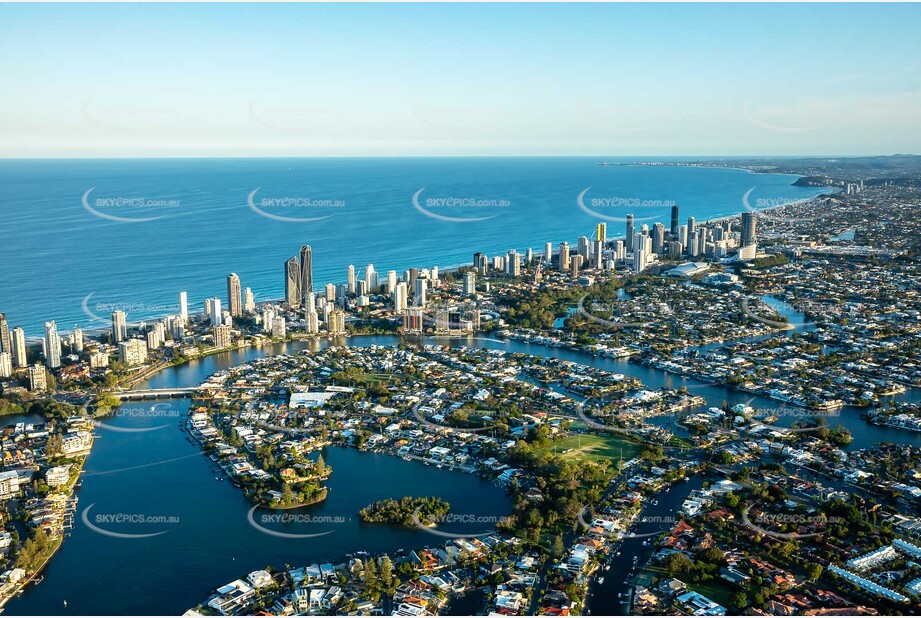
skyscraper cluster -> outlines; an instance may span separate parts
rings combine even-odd
[[[742,227],[741,234],[733,233],[731,220],[725,219],[703,225],[698,224],[694,217],[689,217],[686,225],[681,225],[678,205],[672,205],[670,226],[667,230],[663,223],[655,223],[651,230],[645,224],[638,232],[635,227],[635,220],[632,214],[626,215],[626,224],[625,253],[633,255],[632,265],[635,271],[640,272],[654,263],[658,256],[664,256],[670,259],[679,259],[683,256],[694,258],[707,255],[720,258],[729,256],[733,249],[738,248],[738,259],[750,260],[755,258],[757,251],[755,231],[755,213],[749,212],[742,213]]]
[[[298,256],[291,257],[284,264],[285,276],[285,301],[290,306],[299,306],[304,304],[308,293],[313,292],[312,261],[312,249],[310,245],[305,245],[300,248]]]

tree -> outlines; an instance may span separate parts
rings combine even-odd
[[[109,413],[112,409],[120,406],[122,401],[110,393],[105,393],[98,396],[95,402],[96,412],[99,415],[104,415]]]
[[[389,556],[385,555],[380,559],[379,563],[380,575],[379,573],[380,580],[384,585],[384,586],[388,588],[392,585],[393,566]]]
[[[813,582],[817,581],[822,574],[824,569],[822,565],[815,563],[810,563],[807,567],[806,571],[808,579]]]
[[[63,449],[63,438],[61,433],[54,433],[47,441],[45,449],[48,456],[53,458],[59,455]]]
[[[26,540],[26,541],[17,553],[16,566],[25,570],[28,574],[32,574],[40,566],[50,550],[53,544],[51,538],[40,529],[34,536]]]
[[[744,609],[747,605],[748,602],[745,593],[738,591],[733,594],[731,602],[733,606],[739,610]]]
[[[664,567],[671,577],[683,573],[690,573],[694,568],[694,564],[689,557],[682,553],[674,553],[667,556],[663,562]]]
[[[316,465],[316,471],[318,476],[326,476],[326,466],[325,461],[321,453],[317,458]]]
[[[559,558],[564,553],[565,549],[561,535],[556,535],[553,541],[552,550],[552,556],[555,558]]]
[[[364,580],[366,585],[370,587],[375,585],[377,582],[377,571],[374,558],[368,558],[365,564],[364,575]]]

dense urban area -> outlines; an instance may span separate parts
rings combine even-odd
[[[7,424],[0,445],[0,606],[34,582],[74,527],[84,460],[92,452],[98,426],[127,402],[179,397],[192,400],[178,427],[200,449],[201,457],[259,513],[306,513],[329,498],[327,484],[338,472],[327,460],[328,448],[357,449],[486,479],[510,497],[511,510],[491,518],[431,495],[395,495],[353,513],[366,525],[416,530],[417,545],[387,555],[358,550],[301,565],[293,542],[290,564],[255,564],[241,557],[239,579],[204,582],[200,605],[175,609],[190,615],[604,615],[888,615],[921,613],[921,449],[913,438],[921,429],[921,163],[918,156],[846,160],[706,161],[647,165],[714,165],[799,175],[801,184],[829,188],[818,198],[765,209],[744,199],[738,216],[702,222],[673,205],[669,221],[643,223],[640,214],[601,220],[574,244],[541,238],[541,247],[490,255],[472,246],[469,264],[383,272],[343,264],[344,284],[314,282],[310,245],[278,267],[286,297],[259,304],[234,272],[226,278],[226,294],[195,303],[179,290],[178,313],[133,323],[126,308],[110,307],[111,329],[62,332],[49,320],[40,343],[27,338],[14,313],[0,314],[0,415],[40,415],[44,422]],[[326,342],[315,350],[268,355],[219,371],[192,389],[144,388],[151,375],[212,354],[294,340]],[[370,335],[392,335],[395,345],[355,345]],[[661,372],[675,382],[648,384],[643,370]],[[598,362],[567,360],[554,351],[577,351]],[[528,344],[528,353],[502,349],[507,341]]]

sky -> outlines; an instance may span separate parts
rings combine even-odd
[[[865,155],[921,152],[921,4],[901,4],[0,4],[0,157],[521,156],[620,156]]]

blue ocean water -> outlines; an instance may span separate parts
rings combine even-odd
[[[226,297],[226,274],[236,272],[261,302],[283,296],[283,262],[305,244],[313,246],[315,287],[344,281],[350,263],[362,277],[369,262],[381,273],[413,267],[453,266],[469,263],[475,250],[492,255],[514,248],[520,251],[591,235],[600,219],[581,209],[576,198],[587,189],[582,204],[608,218],[608,237],[624,235],[623,217],[630,212],[647,222],[668,222],[670,203],[678,202],[682,221],[693,215],[698,221],[741,213],[747,190],[750,204],[800,200],[820,194],[822,190],[791,186],[797,177],[719,168],[600,166],[598,158],[370,158],[366,159],[222,159],[0,160],[0,310],[31,336],[40,336],[43,322],[56,319],[59,329],[106,327],[112,308],[126,308],[130,322],[178,311],[178,291],[188,290],[190,311],[200,310],[206,297]]]

